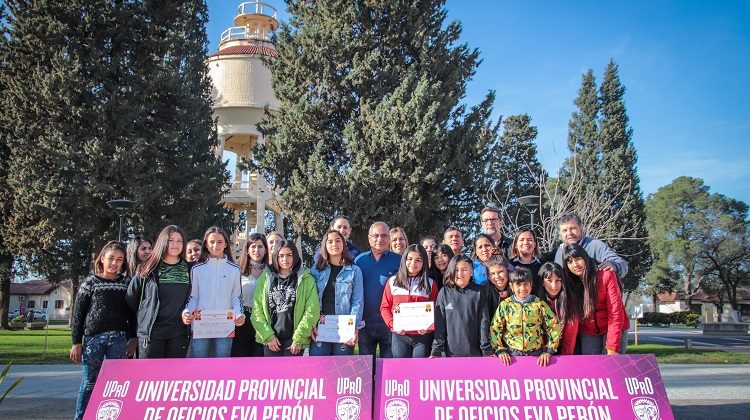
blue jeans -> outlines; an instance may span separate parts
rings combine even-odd
[[[213,346],[213,357],[230,357],[232,346],[232,338],[227,337],[225,338],[202,338],[192,339],[191,344],[191,357],[196,358],[204,358],[209,357],[210,350]]]
[[[607,354],[606,347],[607,334],[599,335],[591,335],[582,333],[578,335],[578,339],[581,345],[581,354],[586,355],[594,355]],[[628,335],[628,330],[624,330],[621,334],[621,343],[620,345],[619,354],[626,354]]]
[[[392,357],[391,342],[391,332],[388,327],[384,326],[380,327],[368,327],[366,326],[359,330],[359,337],[358,342],[360,355],[374,355],[376,352],[376,347],[380,345],[380,357],[384,358],[388,358]]]
[[[434,334],[431,332],[423,335],[415,334],[409,334],[401,335],[394,333],[392,335],[392,357],[397,358],[427,358],[431,353]]]
[[[82,350],[82,374],[81,385],[78,394],[75,418],[77,420],[82,419],[87,406],[98,375],[105,358],[110,359],[122,359],[126,357],[127,343],[127,339],[125,331],[109,331],[93,336],[84,336]]]
[[[309,356],[326,356],[353,355],[354,350],[354,346],[349,346],[343,343],[317,342],[311,342],[309,349]]]

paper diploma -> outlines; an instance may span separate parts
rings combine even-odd
[[[434,314],[435,304],[430,301],[428,302],[416,302],[402,303],[393,308],[393,331],[397,332],[402,331],[434,330]]]
[[[231,310],[201,310],[195,317],[192,322],[192,330],[193,338],[221,338],[234,337],[235,328],[234,319],[234,312]]]
[[[317,341],[323,342],[340,343],[346,343],[355,337],[356,320],[354,315],[321,315],[317,328]]]

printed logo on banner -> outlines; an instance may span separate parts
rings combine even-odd
[[[385,414],[386,420],[409,420],[409,404],[406,399],[398,398],[393,398],[385,401]]]
[[[360,412],[361,406],[360,401],[358,397],[347,396],[345,397],[338,398],[336,408],[337,420],[359,420],[360,416]]]
[[[632,405],[635,415],[638,420],[660,420],[658,406],[656,402],[653,398],[645,397],[638,397],[631,400]]]
[[[118,400],[110,399],[112,400],[105,400],[100,403],[97,410],[96,416],[97,420],[116,420],[119,416],[122,409],[122,401]]]

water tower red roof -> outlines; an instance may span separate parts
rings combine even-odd
[[[277,57],[278,55],[277,51],[273,48],[265,47],[254,45],[241,45],[237,46],[233,46],[222,49],[209,56],[212,57],[227,55],[263,55],[273,57]]]

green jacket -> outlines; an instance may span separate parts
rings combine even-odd
[[[548,347],[544,350],[553,355],[557,349],[561,338],[561,327],[555,315],[547,304],[537,297],[523,304],[512,297],[503,301],[497,308],[490,327],[490,343],[497,354],[508,352],[507,348],[525,352],[531,352],[542,348],[546,342]]]
[[[306,347],[310,345],[312,329],[316,326],[320,316],[320,307],[316,284],[309,270],[305,270],[302,274],[298,276],[297,290],[293,316],[294,326],[294,331],[292,339],[293,343]],[[271,324],[271,318],[268,303],[268,296],[270,287],[269,272],[265,269],[259,278],[253,297],[253,309],[251,317],[251,321],[256,331],[256,341],[265,345],[275,337],[275,332]]]

